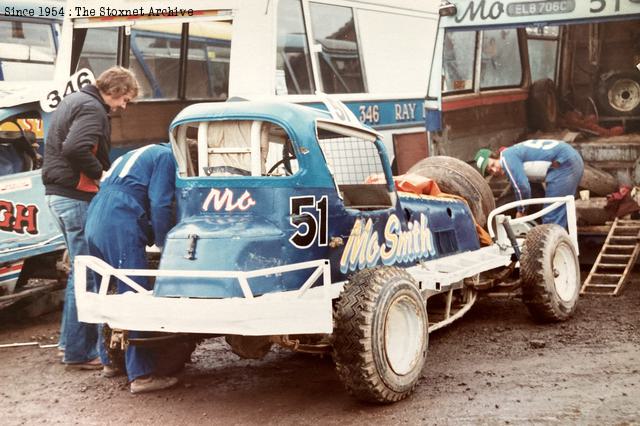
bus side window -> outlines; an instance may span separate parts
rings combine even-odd
[[[458,31],[454,32],[447,32],[445,35],[443,65],[443,92],[453,92],[468,91],[473,89],[474,73],[474,64],[476,40],[476,32],[472,31]]]
[[[488,30],[483,32],[482,53],[482,58],[480,76],[480,88],[494,88],[518,86],[522,82],[523,76],[522,65],[520,59],[520,50],[518,42],[517,30],[514,29]]]
[[[346,7],[314,3],[310,3],[310,12],[314,41],[319,48],[317,56],[322,80],[322,90],[326,93],[365,93],[365,87],[358,45],[358,39],[354,22],[353,9]]]
[[[141,98],[154,98],[173,99],[177,98],[178,90],[180,47],[180,36],[181,24],[176,23],[163,25],[153,24],[136,25],[131,32],[131,41],[130,60],[131,64],[137,63],[151,87],[150,91],[144,89]]]
[[[527,41],[531,71],[531,80],[535,82],[536,80],[547,79],[555,80],[555,75],[558,52],[559,38],[559,27],[555,26],[547,26],[543,27],[527,27]]]
[[[229,20],[220,22],[193,22],[189,24],[189,39],[186,84],[186,99],[208,99],[225,100],[228,96],[228,91],[232,24]]]
[[[278,80],[276,86],[276,95],[299,94],[311,94],[315,92],[315,88],[313,80],[311,62],[300,0],[281,0],[278,4],[278,23],[276,76]]]
[[[55,53],[53,26],[49,23],[24,22],[21,18],[10,19],[3,17],[0,21],[0,81],[14,81],[45,80],[53,76]]]
[[[118,27],[111,28],[90,28],[86,30],[86,34],[80,55],[77,69],[87,68],[91,70],[95,77],[99,76],[102,72],[116,64],[116,58],[118,34]],[[75,30],[79,32],[84,30]]]

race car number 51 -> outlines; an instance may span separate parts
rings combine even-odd
[[[91,70],[84,68],[78,71],[74,74],[70,76],[66,83],[62,87],[49,91],[40,101],[40,107],[45,112],[52,112],[58,107],[63,98],[70,94],[78,91],[86,85],[95,83],[95,78]]]

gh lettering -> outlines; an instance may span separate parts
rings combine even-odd
[[[38,206],[34,205],[13,204],[12,202],[4,200],[0,200],[0,230],[8,232],[13,232],[23,234],[26,232],[30,234],[38,234],[37,223]]]

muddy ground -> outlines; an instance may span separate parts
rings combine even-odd
[[[619,298],[582,298],[576,316],[566,324],[540,325],[533,322],[519,300],[484,298],[460,321],[431,335],[427,366],[414,394],[405,401],[387,406],[361,404],[350,398],[337,378],[330,358],[296,354],[283,350],[272,351],[262,361],[243,360],[231,353],[221,339],[209,339],[199,346],[181,377],[181,384],[175,389],[153,394],[130,395],[125,378],[105,379],[97,372],[66,371],[56,356],[56,350],[31,347],[0,349],[0,424],[58,423],[63,424],[268,424],[287,425],[310,424],[334,425],[409,424],[559,424],[640,424],[640,273],[636,272],[626,292]],[[0,323],[0,343],[39,341],[44,344],[57,341],[59,313],[55,312],[30,320],[4,317]]]

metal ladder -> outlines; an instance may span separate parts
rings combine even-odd
[[[640,249],[640,220],[623,220],[616,218],[612,224],[606,239],[596,260],[581,289],[580,294],[591,294],[615,296],[619,295],[627,281],[637,259]]]

